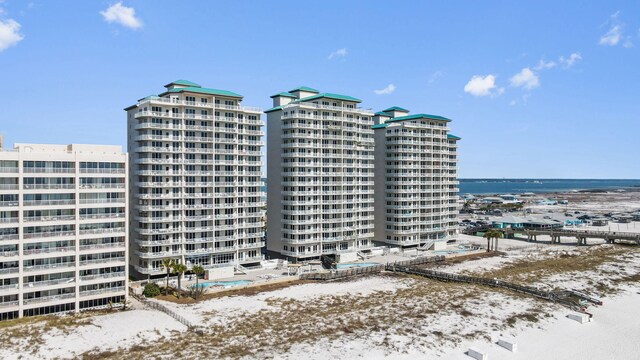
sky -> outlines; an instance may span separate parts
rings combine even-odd
[[[164,84],[183,78],[207,87],[230,90],[244,95],[243,105],[271,108],[270,95],[304,85],[324,91],[349,95],[362,99],[362,107],[377,111],[397,105],[415,112],[449,117],[451,133],[459,136],[459,175],[463,178],[640,178],[640,1],[325,1],[321,2],[289,1],[76,1],[0,0],[0,103],[0,130],[4,135],[6,148],[15,142],[120,144],[126,147],[126,115],[123,109],[145,96],[162,92]]]

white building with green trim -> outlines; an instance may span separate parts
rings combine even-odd
[[[161,264],[163,258],[170,258],[189,267],[197,264],[206,268],[259,264],[262,259],[262,249],[264,245],[264,207],[261,164],[262,132],[261,109],[241,105],[243,96],[230,91],[205,88],[193,82],[178,80],[165,85],[166,90],[159,94],[142,98],[126,109],[128,126],[128,147],[130,156],[131,236],[131,264],[134,274],[139,277],[159,275],[165,272]]]
[[[452,120],[440,116],[425,114],[410,115],[408,110],[395,106],[374,114],[374,120],[376,124],[372,127],[375,132],[375,235],[376,241],[392,246],[405,247],[418,247],[424,249],[443,249],[448,241],[456,240],[458,221],[457,141],[461,139],[449,133],[448,123]]]
[[[316,259],[324,255],[335,257],[337,261],[356,260],[358,251],[373,247],[374,224],[373,211],[374,152],[373,133],[373,112],[358,107],[362,100],[350,96],[331,93],[322,93],[306,86],[272,95],[274,107],[266,111],[268,124],[267,145],[267,215],[267,249],[269,254],[283,256],[295,262]]]

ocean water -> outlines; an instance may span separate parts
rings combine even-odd
[[[527,192],[537,193],[582,190],[612,190],[634,188],[640,188],[640,180],[625,179],[460,179],[459,189],[461,194],[471,193],[472,194],[519,194]]]
[[[519,194],[529,192],[535,193],[580,190],[592,190],[596,189],[611,190],[633,188],[640,188],[640,179],[460,179],[460,194]],[[261,189],[266,193],[266,185]],[[262,178],[265,183],[267,178]]]

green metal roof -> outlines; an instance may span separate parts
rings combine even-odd
[[[156,95],[150,95],[143,98],[137,100],[140,101],[141,101],[149,99],[156,99],[160,97]]]
[[[167,87],[168,87],[172,85],[180,85],[192,87],[196,87],[200,88],[202,86],[198,84],[187,80],[176,80],[164,86]]]
[[[167,93],[189,92],[205,94],[210,95],[215,95],[231,97],[242,98],[243,96],[239,94],[230,91],[214,89],[197,87],[186,87],[184,88],[176,88],[167,90],[166,92],[160,95]]]
[[[354,102],[360,103],[361,100],[350,96],[331,93],[322,93],[315,95],[295,100],[288,103],[293,104],[310,101],[317,99],[325,98],[339,100]],[[265,113],[273,112],[274,111],[281,110],[284,106],[289,105],[285,103],[285,105],[274,107],[265,111]],[[277,94],[273,96],[278,96]]]
[[[401,121],[420,119],[424,119],[437,120],[450,122],[451,120],[447,118],[441,116],[426,114],[415,114],[413,115],[409,115],[400,117],[396,117],[385,121],[387,123]]]
[[[386,128],[388,124],[384,123],[380,124],[376,124],[372,126],[372,129],[377,129]]]
[[[396,111],[409,112],[409,110],[396,106],[394,106],[384,110],[382,111],[384,112]]]
[[[331,99],[347,101],[360,103],[362,100],[350,96],[331,93],[321,93],[319,94],[303,98],[296,101],[297,102],[309,101],[322,98],[327,98]]]
[[[280,110],[284,107],[282,106],[276,106],[278,107],[274,107],[270,109],[263,111],[266,113],[272,112],[275,111]]]
[[[293,98],[297,98],[298,97],[288,92],[280,92],[280,93],[269,96],[272,98],[280,96]]]
[[[302,91],[315,93],[319,93],[319,91],[315,89],[308,87],[304,86],[300,86],[302,87],[299,87],[289,91],[289,93],[297,91]]]
[[[460,140],[461,138],[452,134],[447,134],[447,138],[449,139],[456,140]]]
[[[389,114],[381,111],[379,112],[374,113],[374,115],[384,116],[388,117],[392,117],[393,116]]]

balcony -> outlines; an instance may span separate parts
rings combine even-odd
[[[0,308],[6,308],[15,307],[19,306],[19,301],[8,301],[6,302],[0,302]]]
[[[71,284],[75,283],[75,278],[71,277],[72,278],[65,278],[33,282],[25,283],[24,282],[23,287],[25,290],[33,288],[52,286],[62,284]]]
[[[68,294],[56,295],[40,297],[37,298],[23,299],[24,305],[28,305],[37,303],[52,302],[56,302],[62,300],[75,298],[75,293],[70,293]]]
[[[88,275],[80,276],[80,280],[83,281],[89,281],[98,279],[98,280],[115,278],[120,277],[124,277],[126,272],[122,271],[120,272],[113,272],[109,273],[97,274]]]
[[[85,297],[97,295],[102,294],[112,293],[119,292],[123,292],[124,294],[125,288],[126,287],[123,286],[119,287],[112,287],[100,289],[90,290],[81,291],[80,294],[81,297]]]
[[[34,249],[24,249],[23,251],[23,255],[29,255],[46,254],[64,252],[74,252],[75,250],[75,246],[68,246],[64,247],[53,247]]]
[[[64,237],[75,236],[75,230],[71,230],[69,231],[45,232],[33,233],[24,233],[23,236],[24,239],[41,238],[60,237]]]
[[[123,168],[81,168],[80,171],[81,174],[125,174],[125,169]]]
[[[83,229],[79,230],[79,235],[103,234],[125,233],[125,228],[123,225],[122,227],[108,228]]]
[[[78,250],[86,252],[94,250],[111,249],[124,249],[125,247],[125,243],[123,242],[116,242],[112,243],[96,244],[84,245],[80,245]]]
[[[1,268],[0,269],[0,275],[10,274],[14,273],[18,273],[19,271],[19,267],[15,266],[17,267]]]
[[[49,206],[70,205],[74,205],[76,200],[72,199],[65,199],[63,200],[24,200],[23,202],[23,206]],[[17,207],[17,202],[16,205]]]
[[[57,270],[64,269],[73,268],[77,265],[76,264],[75,262],[65,262],[61,263],[54,263],[38,265],[24,266],[23,267],[23,271],[28,272],[32,272],[42,270],[56,269]]]
[[[110,258],[95,259],[87,260],[82,260],[78,262],[80,266],[96,264],[111,263],[116,263],[125,262],[125,258],[123,257],[114,257]]]
[[[68,173],[70,174],[75,173],[75,168],[64,168],[44,167],[24,167],[23,169],[23,173]]]

